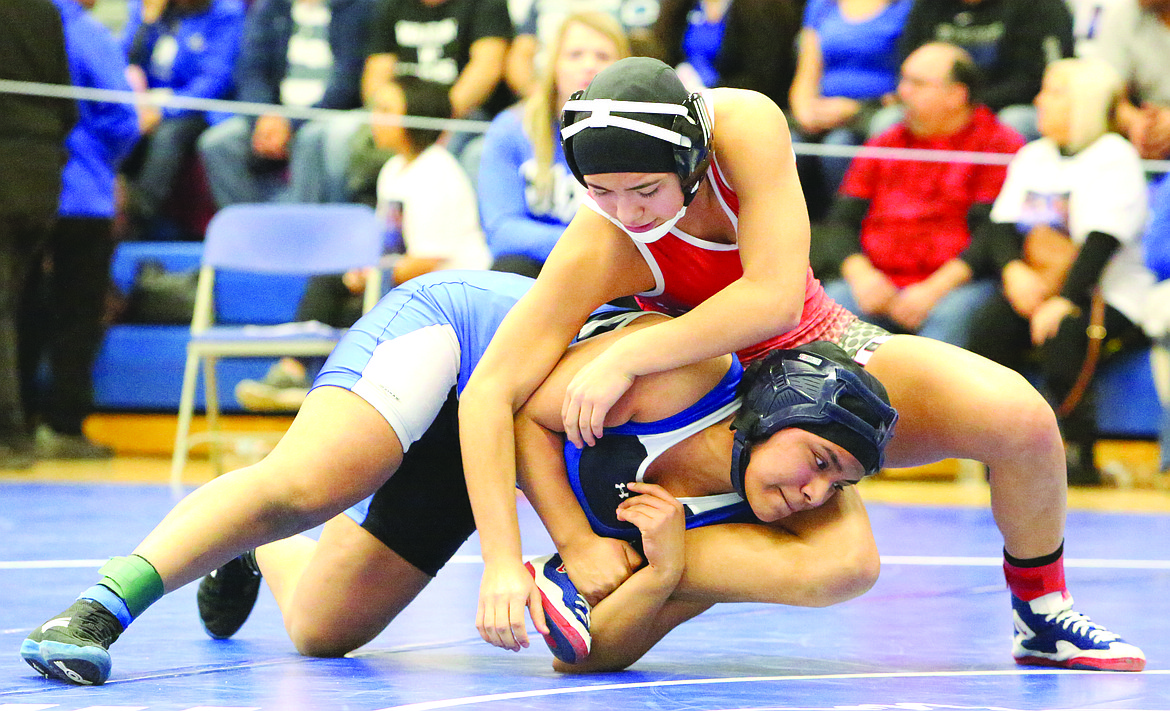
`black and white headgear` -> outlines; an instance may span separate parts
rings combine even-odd
[[[858,365],[837,345],[827,341],[818,341],[791,349],[773,351],[746,369],[740,383],[741,407],[733,422],[734,438],[731,472],[732,486],[746,499],[744,480],[752,446],[784,428],[796,427],[820,436],[842,447],[860,462],[867,476],[880,471],[885,448],[891,437],[898,417],[881,382]]]
[[[700,94],[688,92],[674,71],[663,62],[648,57],[630,57],[614,63],[595,76],[586,89],[575,93],[562,109],[561,135],[565,158],[576,179],[584,185],[584,175],[611,173],[675,173],[683,187],[684,205],[689,205],[697,191],[711,158],[711,123],[705,101]]]

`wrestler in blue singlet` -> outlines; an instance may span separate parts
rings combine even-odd
[[[719,383],[696,403],[669,418],[653,422],[629,422],[607,429],[594,446],[580,449],[570,442],[565,443],[564,452],[570,484],[595,533],[601,536],[636,541],[641,533],[633,524],[617,519],[616,510],[621,501],[632,494],[625,489],[628,482],[641,480],[653,461],[673,445],[738,411],[741,401],[735,394],[744,370],[734,355],[732,365]],[[756,522],[749,505],[737,492],[716,495],[678,498],[685,508],[687,528],[730,522]]]

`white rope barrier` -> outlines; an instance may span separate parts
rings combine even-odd
[[[0,93],[139,105],[144,105],[254,116],[277,115],[293,120],[301,119],[312,120],[360,119],[365,122],[398,125],[413,128],[480,133],[486,131],[490,122],[458,119],[436,119],[421,117],[376,115],[364,109],[341,110],[186,97],[158,92],[142,93],[0,79]],[[859,157],[928,162],[948,162],[993,165],[1006,165],[1012,159],[1012,154],[926,149],[890,148],[859,146],[835,146],[797,142],[792,145],[796,154],[829,157]],[[1170,173],[1170,160],[1144,160],[1143,167],[1149,173]]]

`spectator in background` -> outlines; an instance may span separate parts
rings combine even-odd
[[[806,6],[798,41],[796,70],[789,97],[789,120],[794,142],[816,142],[831,146],[858,146],[879,129],[872,120],[883,103],[890,101],[897,85],[898,60],[897,47],[912,0],[810,0]],[[798,164],[810,211],[814,218],[823,216],[843,180],[850,159],[801,155]]]
[[[1137,150],[1115,131],[1113,116],[1124,86],[1120,77],[1103,61],[1087,59],[1068,59],[1051,64],[1045,73],[1042,90],[1036,99],[1038,125],[1043,137],[1024,146],[1012,160],[1004,186],[990,214],[999,243],[1011,247],[1000,259],[1003,291],[982,307],[972,329],[971,350],[1019,370],[1027,365],[1026,356],[1038,348],[1039,366],[1062,427],[1066,448],[1069,483],[1098,484],[1099,474],[1092,457],[1097,434],[1090,388],[1076,403],[1069,399],[1084,368],[1092,337],[1100,347],[1099,362],[1126,348],[1147,345],[1138,324],[1154,278],[1142,261],[1141,234],[1147,219],[1147,186]],[[1045,268],[1062,259],[1066,268]]]
[[[570,14],[549,48],[552,61],[542,70],[538,87],[521,103],[495,117],[485,136],[478,180],[479,210],[493,259],[493,269],[535,277],[567,224],[576,212],[582,191],[565,160],[559,135],[560,109],[573,93],[584,89],[599,70],[629,55],[629,45],[620,25],[611,16],[600,13]]]
[[[78,121],[65,142],[69,157],[64,169],[57,219],[46,243],[37,251],[22,305],[19,334],[21,386],[29,423],[37,421],[35,451],[39,459],[107,458],[114,453],[108,448],[89,441],[82,432],[82,424],[93,409],[93,366],[104,335],[104,321],[114,243],[112,234],[116,170],[138,137],[137,113],[128,104],[85,101],[78,103]],[[76,87],[129,91],[125,62],[110,31],[85,11],[93,8],[94,0],[54,0],[63,22],[71,79]],[[47,361],[49,376],[41,389],[38,376],[43,359]]]
[[[516,33],[507,55],[505,77],[508,86],[517,97],[526,98],[538,84],[538,78],[549,60],[550,48],[569,14],[585,12],[601,12],[611,15],[622,25],[633,55],[648,55],[654,52],[652,29],[660,13],[660,0],[532,0],[516,23]]]
[[[236,95],[240,101],[342,110],[361,108],[360,84],[373,0],[257,0],[249,11],[235,73]],[[212,193],[219,208],[232,204],[265,202],[279,196],[291,202],[336,202],[344,199],[345,151],[346,123],[326,120],[307,121],[271,114],[258,117],[237,115],[207,130],[197,142]]]
[[[164,96],[177,96],[201,99],[222,99],[231,97],[233,72],[244,21],[244,7],[241,0],[131,0],[128,21],[124,31],[123,46],[130,65],[131,84],[136,90]],[[127,208],[132,238],[143,238],[175,188],[176,177],[204,128],[225,119],[226,115],[169,106],[161,107],[143,104],[139,106],[139,124],[142,137],[124,167],[127,178]]]
[[[824,284],[829,296],[862,318],[897,333],[911,333],[966,347],[973,312],[993,295],[997,287],[985,256],[991,206],[1003,185],[1004,166],[954,162],[934,162],[858,157],[853,161],[827,224],[818,230],[817,240],[836,240],[840,246],[828,250],[840,257],[842,278]],[[998,122],[990,110],[979,102],[980,72],[964,50],[946,43],[929,43],[915,50],[903,64],[897,93],[906,110],[901,122],[865,144],[874,147],[1014,153],[1025,143],[1018,133]]]
[[[0,469],[28,468],[35,460],[21,396],[18,357],[18,316],[25,281],[50,230],[58,208],[62,171],[67,158],[64,143],[78,116],[74,101],[0,92],[0,196]],[[61,16],[51,0],[0,0],[0,79],[70,86],[71,79]]]
[[[1159,438],[1160,448],[1160,471],[1165,475],[1170,475],[1170,175],[1163,175],[1152,188],[1150,203],[1150,220],[1143,241],[1147,266],[1159,281],[1148,296],[1143,321],[1143,327],[1147,335],[1157,342],[1151,357],[1151,362],[1163,409]]]
[[[1117,122],[1120,132],[1132,142],[1142,157],[1148,159],[1170,158],[1170,73],[1167,69],[1167,60],[1170,56],[1170,0],[1117,0],[1104,15],[1097,47],[1100,56],[1113,66],[1127,83],[1127,92],[1118,108]]]
[[[1044,70],[1047,64],[1073,55],[1072,16],[1064,0],[915,0],[901,39],[900,50],[903,57],[928,41],[944,41],[960,46],[970,54],[985,76],[984,103],[996,113],[1000,121],[1016,129],[1029,141],[1039,137],[1033,100],[1039,91]]]
[[[368,106],[378,89],[397,76],[413,76],[447,85],[454,117],[464,119],[489,119],[511,101],[502,82],[506,53],[514,32],[506,0],[378,0],[361,82],[363,99]],[[378,172],[389,156],[375,149],[367,128],[361,128],[358,133],[349,175],[349,192],[359,200],[367,200]],[[447,147],[458,157],[473,134],[459,133],[451,137]]]
[[[378,174],[377,186],[378,212],[386,226],[387,257],[383,261],[385,290],[423,274],[443,269],[488,269],[491,259],[479,222],[475,193],[461,165],[438,140],[442,131],[430,128],[408,128],[401,125],[402,116],[441,119],[452,117],[447,84],[406,76],[381,86],[373,95],[374,136],[378,146],[395,153]],[[301,321],[320,321],[338,328],[350,327],[360,315],[366,275],[359,269],[340,276],[320,276],[311,280],[299,305],[297,318]],[[277,362],[262,381],[242,380],[234,390],[239,403],[249,410],[296,410],[307,394],[312,375],[307,370],[321,365],[286,357]]]
[[[695,89],[718,86],[751,89],[766,95],[782,108],[787,108],[796,62],[795,47],[797,34],[801,28],[801,5],[795,0],[663,0],[654,30],[658,58],[676,68],[682,78]]]

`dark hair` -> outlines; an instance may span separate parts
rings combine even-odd
[[[406,116],[439,119],[451,119],[453,112],[449,96],[450,87],[448,85],[408,75],[394,78],[393,83],[399,86],[403,93],[405,108],[404,112]],[[437,142],[443,131],[438,129],[406,127],[405,134],[416,154]]]
[[[981,103],[984,80],[983,72],[966,51],[956,46],[957,52],[948,76],[950,80],[966,87],[968,92],[968,104],[972,105]]]

